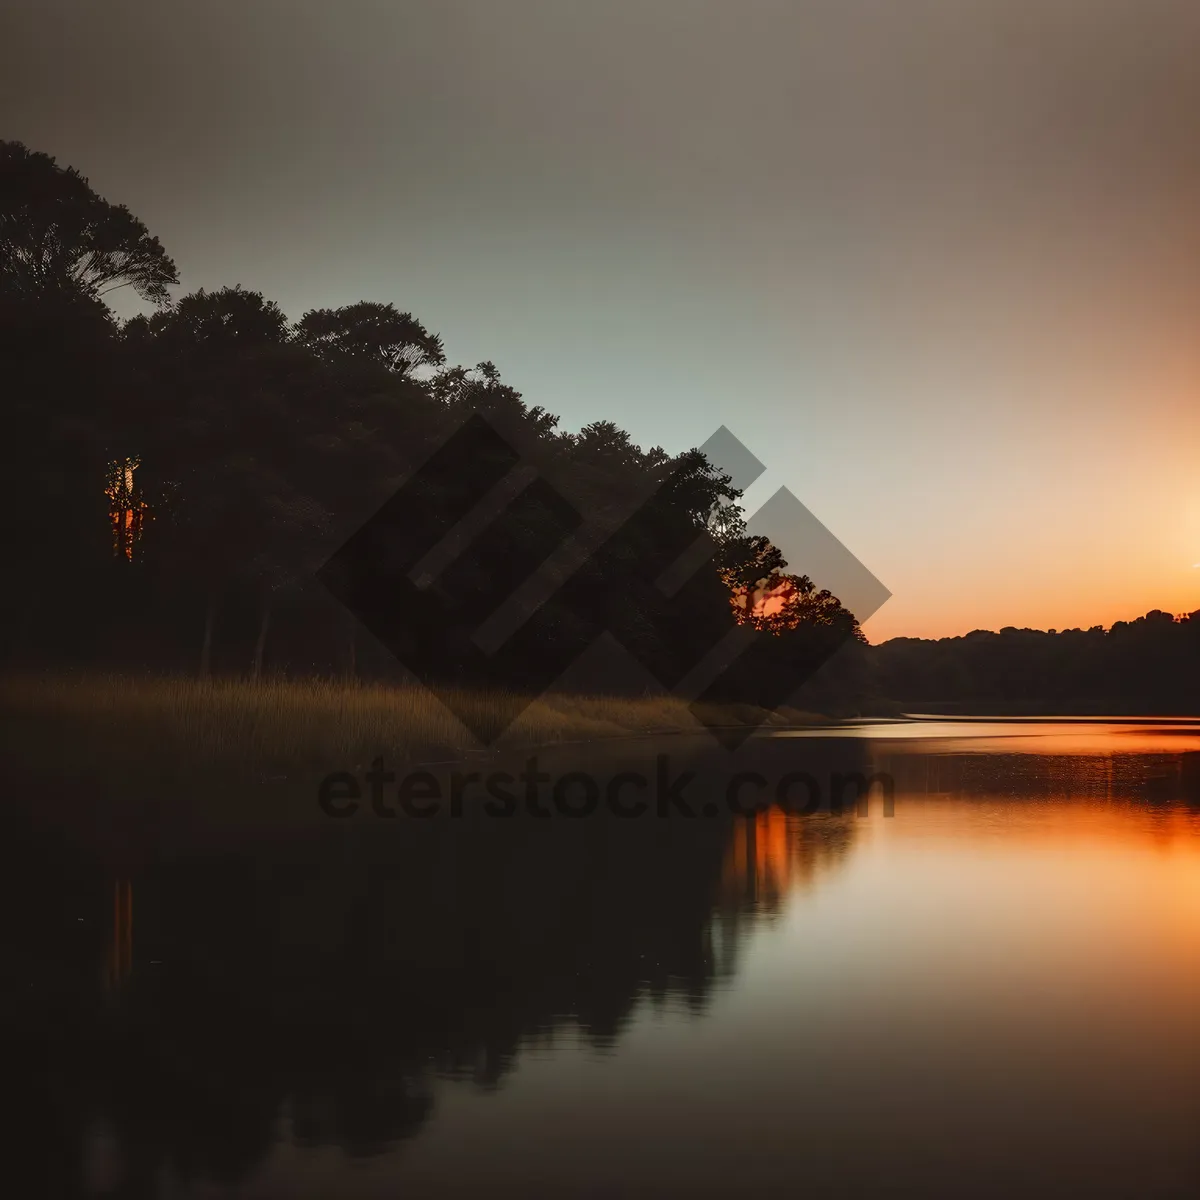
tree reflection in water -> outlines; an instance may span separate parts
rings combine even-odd
[[[230,853],[143,861],[132,869],[103,867],[63,840],[14,828],[8,846],[15,1007],[4,1027],[19,1047],[16,1086],[23,1091],[21,1141],[35,1179],[52,1163],[58,1193],[155,1194],[167,1180],[231,1183],[248,1175],[280,1136],[305,1146],[335,1145],[351,1155],[374,1155],[419,1132],[434,1113],[435,1080],[460,1080],[488,1090],[501,1087],[524,1045],[581,1037],[599,1053],[614,1047],[640,1003],[680,1005],[702,1015],[718,979],[735,972],[740,921],[777,910],[785,891],[843,857],[853,841],[855,817],[791,816],[774,809],[752,818],[410,823],[397,830],[370,824]]]

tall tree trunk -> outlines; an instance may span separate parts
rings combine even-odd
[[[214,592],[210,589],[207,599],[204,630],[199,667],[199,678],[205,680],[210,677],[211,663],[211,656],[216,610],[216,597]]]
[[[261,676],[265,647],[270,624],[271,610],[271,602],[269,592],[262,599],[260,611],[260,621],[258,634],[254,649],[252,672],[252,677],[256,682]]]

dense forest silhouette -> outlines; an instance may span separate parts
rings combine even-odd
[[[522,567],[538,564],[558,535],[556,506],[530,489],[499,524],[501,533],[409,611],[390,609],[390,636],[372,637],[351,613],[364,611],[360,580],[348,611],[317,573],[386,504],[396,547],[410,531],[433,530],[466,509],[490,463],[424,476],[422,486],[398,490],[466,423],[483,418],[538,476],[570,491],[567,508],[620,529],[621,536],[572,575],[570,603],[557,606],[511,658],[525,673],[504,683],[537,689],[599,629],[609,630],[668,688],[738,624],[760,643],[723,679],[720,698],[779,703],[840,646],[865,642],[855,620],[827,590],[794,573],[769,539],[748,535],[731,481],[695,449],[678,455],[637,446],[626,432],[604,419],[568,434],[542,406],[530,406],[492,363],[450,365],[441,338],[396,305],[371,300],[309,311],[292,322],[272,299],[237,285],[171,297],[180,275],[164,247],[131,212],[98,196],[79,173],[14,141],[0,144],[0,358],[7,412],[3,470],[18,585],[4,593],[3,648],[9,663],[89,665],[193,673],[395,675],[397,650],[456,684],[483,682],[465,637]],[[627,576],[665,570],[700,537],[709,542],[701,563],[675,596]],[[153,311],[121,322],[106,299],[129,288]],[[454,600],[458,623],[430,637],[429,606]]]
[[[1200,611],[1178,617],[1156,609],[1132,621],[1120,621],[1109,627],[1043,631],[1006,627],[998,632],[974,631],[964,636],[931,640],[895,638],[871,650],[877,686],[905,706],[978,713],[1115,714],[1200,714]]]

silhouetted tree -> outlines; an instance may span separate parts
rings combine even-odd
[[[372,360],[401,375],[406,375],[422,366],[441,366],[445,360],[441,337],[429,332],[411,313],[398,311],[393,304],[363,301],[336,309],[311,309],[296,323],[295,336],[299,342],[320,355],[329,357],[354,356]]]
[[[125,384],[116,352],[116,325],[100,296],[116,288],[130,285],[144,298],[161,304],[177,272],[161,246],[128,211],[99,197],[80,174],[14,141],[0,143],[0,381],[5,403],[5,433],[0,450],[0,497],[9,516],[5,566],[22,583],[5,597],[4,632],[16,647],[53,637],[62,652],[81,654],[102,608],[79,606],[78,595],[105,595],[104,570],[112,543],[106,494],[111,460],[120,454],[115,417]]]
[[[131,286],[141,298],[160,305],[168,300],[168,287],[178,282],[177,269],[159,242],[126,207],[109,203],[92,190],[87,179],[74,169],[59,167],[51,156],[30,150],[19,142],[0,142],[0,287],[5,295],[34,303],[54,293],[98,298],[120,287]]]
[[[498,369],[492,362],[484,361],[472,369],[459,366],[441,370],[432,377],[429,384],[430,394],[451,413],[460,419],[472,412],[479,412],[499,423],[519,426],[538,436],[550,436],[558,424],[558,417],[549,413],[541,406],[527,407],[520,392],[502,382]]]

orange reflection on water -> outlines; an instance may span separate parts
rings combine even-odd
[[[810,884],[822,868],[844,857],[848,851],[855,832],[854,818],[821,814],[806,818],[772,807],[751,817],[740,818],[735,823],[723,863],[719,888],[719,906],[724,909],[743,908],[771,912],[777,911],[790,890]]]
[[[977,790],[941,796],[900,788],[893,820],[872,820],[857,873],[865,911],[878,913],[876,954],[888,956],[902,946],[909,970],[934,976],[970,971],[996,1002],[1022,988],[1070,987],[1082,1012],[1146,1002],[1147,995],[1166,1007],[1191,1005],[1200,982],[1200,810],[1183,804],[1157,804],[1116,792],[1103,796],[1087,787],[1026,796]]]
[[[1200,751],[1200,721],[1184,718],[1138,721],[1115,718],[1060,719],[1046,718],[981,718],[959,720],[931,718],[918,720],[877,722],[811,729],[772,731],[770,737],[807,739],[850,738],[894,745],[898,749],[909,747],[922,754],[952,753],[1064,755],[1180,754]]]

